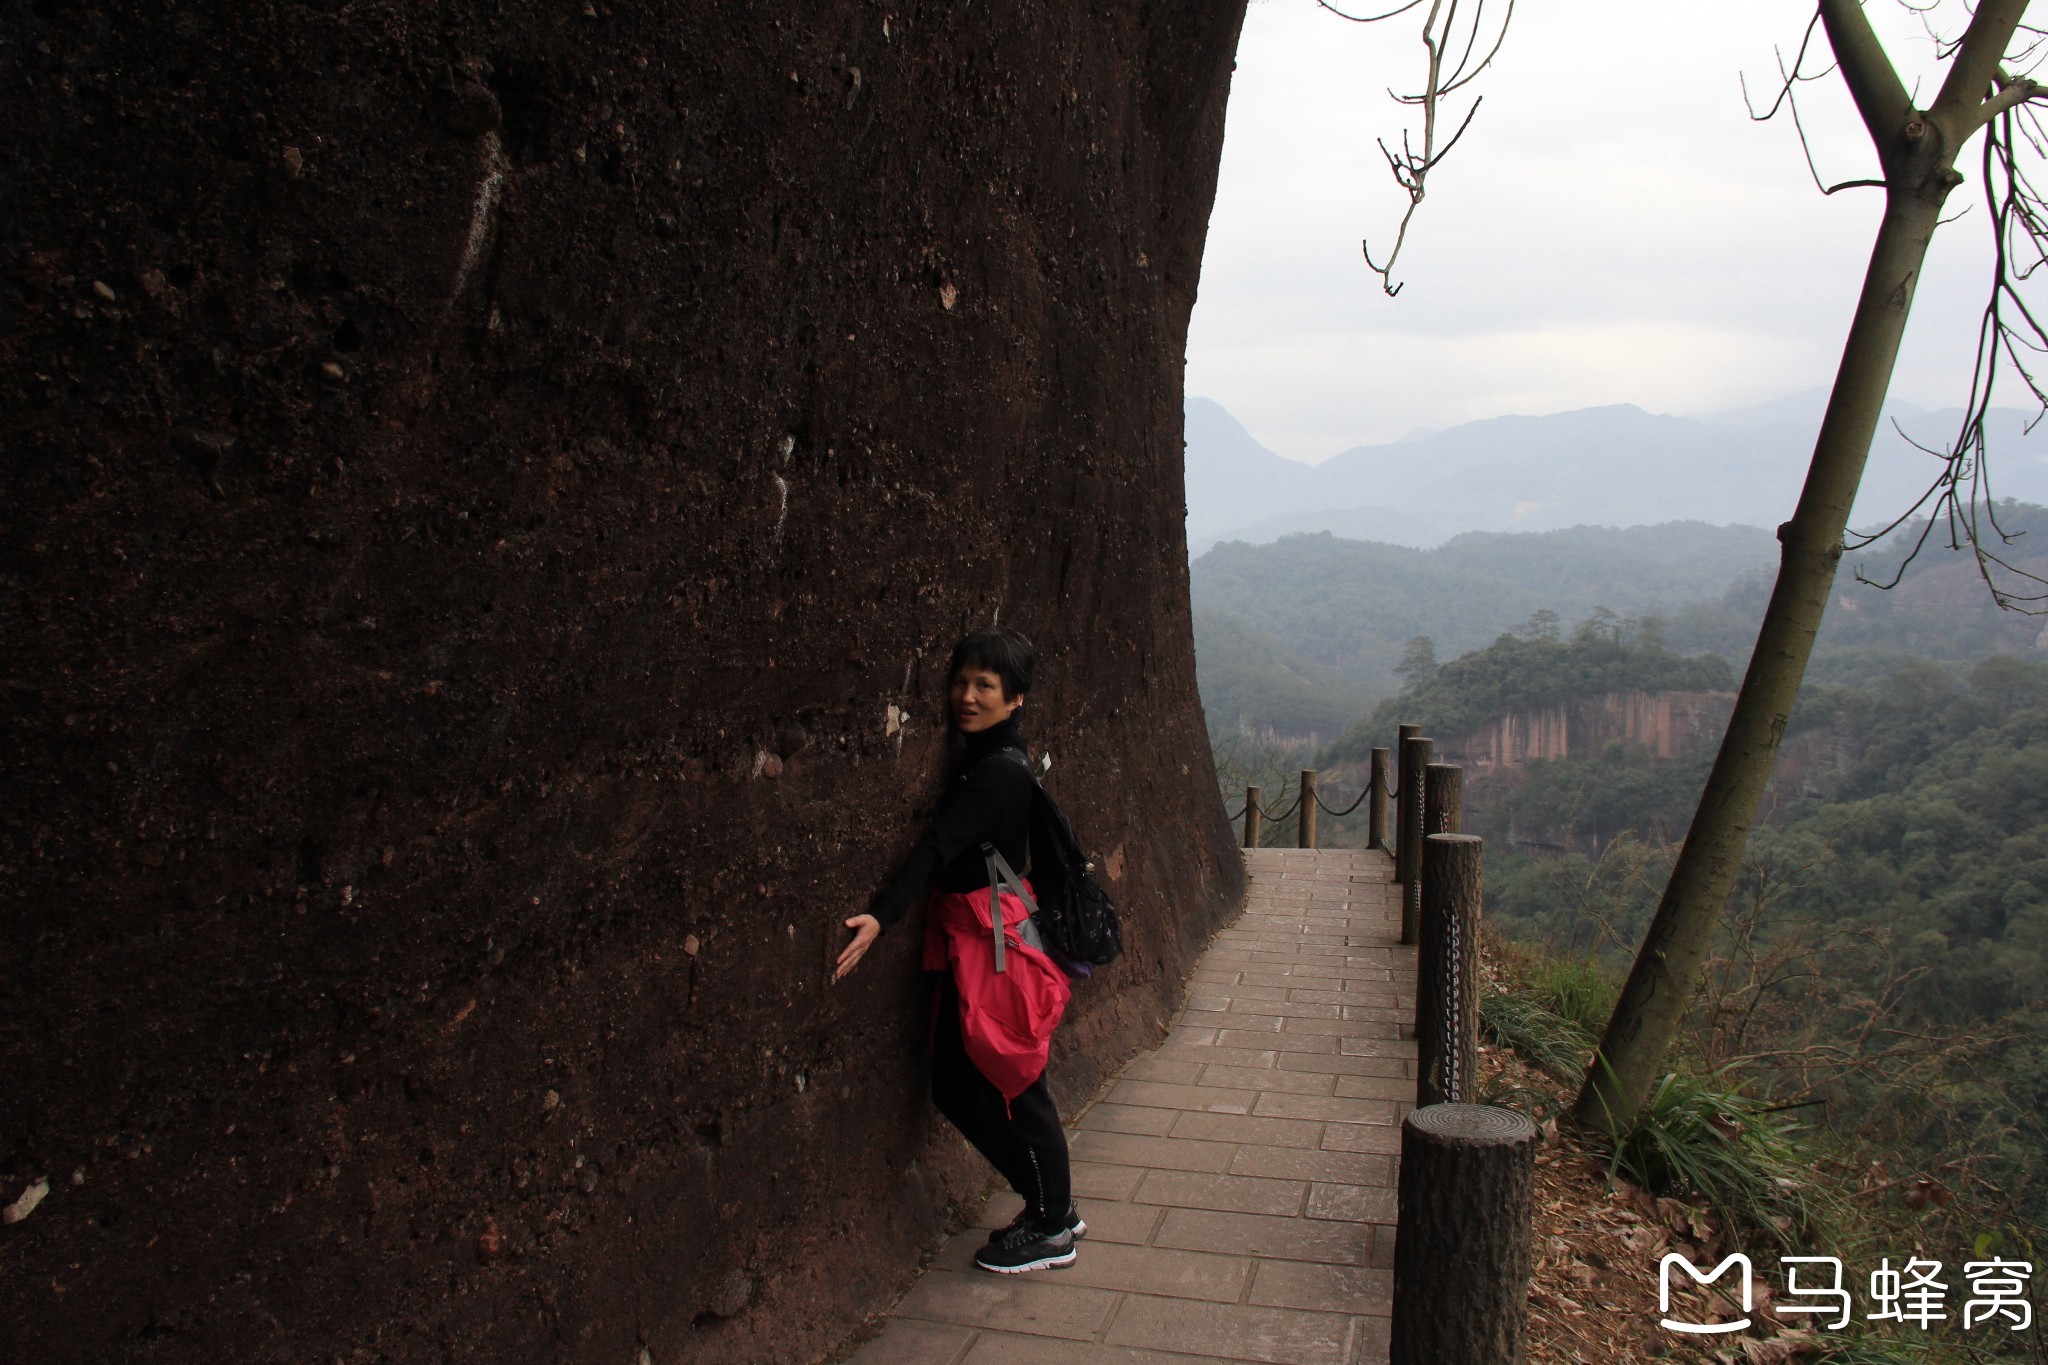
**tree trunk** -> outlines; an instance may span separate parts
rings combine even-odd
[[[1961,179],[1952,169],[1956,154],[1974,129],[1974,109],[2025,6],[2024,0],[1988,0],[1979,7],[1932,113],[1913,110],[1854,0],[1826,0],[1821,9],[1832,45],[1886,167],[1886,207],[1800,502],[1791,520],[1780,527],[1781,569],[1729,725],[1677,863],[1581,1090],[1573,1115],[1582,1126],[1614,1130],[1634,1118],[1660,1069],[1698,981],[1801,682],[1843,550],[1842,538],[1883,403],[1926,251],[1946,196]]]

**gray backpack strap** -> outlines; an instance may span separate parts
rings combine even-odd
[[[1006,950],[1003,915],[1000,896],[1005,886],[1024,903],[1028,914],[1017,927],[1021,942],[1043,953],[1043,944],[1034,919],[1038,908],[1033,897],[998,849],[992,843],[984,842],[981,846],[990,879],[990,912],[993,941],[993,970],[998,973],[1005,972]]]

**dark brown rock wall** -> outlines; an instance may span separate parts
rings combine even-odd
[[[919,1246],[980,1177],[923,1099],[914,923],[841,987],[824,984],[839,926],[907,847],[940,779],[944,654],[955,635],[998,618],[1038,639],[1046,661],[1026,718],[1129,915],[1129,958],[1081,990],[1056,1061],[1069,1100],[1156,1031],[1198,946],[1241,893],[1194,694],[1180,491],[1180,375],[1241,4],[800,6],[274,1],[240,6],[13,4],[0,11],[0,517],[0,1203],[47,1176],[50,1197],[0,1236],[0,1319],[13,1356],[50,1361],[488,1360],[739,1361],[814,1357],[904,1281]]]

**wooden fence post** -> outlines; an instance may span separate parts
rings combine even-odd
[[[1417,1107],[1471,1102],[1476,1092],[1478,983],[1478,933],[1481,901],[1482,839],[1462,834],[1432,834],[1426,839],[1421,880],[1422,907],[1417,972],[1415,1035],[1418,1042]]]
[[[1300,773],[1299,804],[1298,848],[1311,849],[1316,847],[1317,826],[1316,771],[1303,769]]]
[[[1246,790],[1246,805],[1244,815],[1244,847],[1254,849],[1260,846],[1262,814],[1261,806],[1262,790],[1259,786],[1248,786]]]
[[[1433,741],[1412,732],[1420,727],[1404,726],[1398,761],[1398,816],[1396,826],[1396,879],[1402,884],[1402,944],[1416,944],[1419,919],[1424,806],[1424,771],[1432,759]]]
[[[1368,843],[1370,849],[1387,851],[1387,808],[1389,777],[1389,750],[1383,747],[1371,749]]]
[[[1389,1365],[1521,1365],[1525,1358],[1528,1283],[1531,1271],[1534,1153],[1541,1136],[1535,1124],[1521,1113],[1488,1106],[1445,1104],[1414,1110],[1403,1121]]]
[[[1462,832],[1462,768],[1453,764],[1433,762],[1425,770],[1424,795],[1424,835]]]
[[[1420,735],[1420,725],[1405,724],[1399,726],[1392,757],[1395,768],[1395,784],[1391,795],[1393,828],[1394,882],[1404,888],[1411,875],[1407,861],[1407,852],[1403,830],[1409,759],[1408,746],[1410,741]]]

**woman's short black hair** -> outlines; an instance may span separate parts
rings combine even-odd
[[[971,634],[961,639],[954,647],[947,675],[948,685],[965,668],[984,669],[995,673],[1001,680],[1006,700],[1024,695],[1032,685],[1035,654],[1031,642],[1019,633],[1008,631],[990,631]]]

